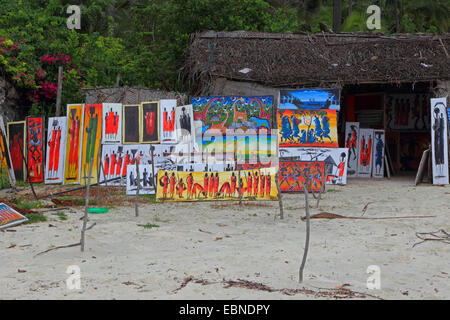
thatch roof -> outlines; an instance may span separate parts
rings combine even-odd
[[[208,31],[194,35],[185,68],[191,80],[201,86],[205,86],[215,78],[223,77],[232,80],[250,81],[275,87],[326,86],[330,84],[387,83],[414,82],[450,79],[450,34],[435,35],[427,34],[408,34],[389,36],[377,33],[324,33],[311,35],[301,34],[275,34],[239,31],[233,32],[223,32]]]

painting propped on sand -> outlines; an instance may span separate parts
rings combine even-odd
[[[239,171],[213,172],[191,172],[167,171],[163,170],[158,172],[157,200],[164,201],[196,201],[239,200],[241,194],[242,200],[278,200],[278,194],[275,181],[275,175],[278,168],[273,167],[254,170],[242,171],[239,179]]]
[[[0,174],[0,179],[1,179],[0,183],[1,187],[14,186],[16,181],[14,173],[14,169],[12,165],[12,162],[8,143],[7,134],[3,120],[3,118],[0,114]]]
[[[38,183],[44,181],[44,166],[45,168],[44,159],[44,116],[26,116],[27,132],[27,155],[26,153],[29,177],[31,182]]]
[[[122,143],[122,116],[123,118],[122,109],[122,103],[103,103],[102,110],[102,143]]]
[[[67,106],[67,137],[66,146],[65,165],[64,184],[75,184],[80,182],[80,178],[81,172],[80,168],[81,162],[81,147],[83,135],[84,106],[83,104],[72,104]]]
[[[372,153],[374,158],[373,161],[372,173],[372,177],[377,178],[384,178],[384,167],[385,161],[384,163],[385,153],[385,130],[374,130],[374,136],[373,153]]]
[[[325,163],[321,161],[315,161],[311,162],[307,161],[280,161],[279,166],[279,184],[281,192],[303,192],[305,187],[306,179],[309,173],[310,187],[309,191],[320,191],[324,182]]]
[[[7,125],[8,139],[10,154],[11,159],[15,177],[16,181],[25,181],[26,177],[26,168],[25,163],[23,157],[26,153],[26,121],[19,121],[17,122],[9,122]]]
[[[448,126],[446,98],[435,98],[431,99],[431,137],[433,184],[438,185],[449,184],[448,155]]]
[[[358,147],[359,151],[357,176],[360,177],[370,178],[372,171],[373,153],[374,133],[374,129],[367,129],[361,128],[359,131],[359,138]]]
[[[358,169],[359,147],[359,122],[346,122],[345,139],[345,147],[348,148],[348,159],[347,164],[348,162],[347,177],[356,177]]]
[[[332,184],[345,185],[347,182],[347,172],[348,148],[304,148],[300,147],[298,148],[282,148],[279,150],[280,156],[280,160],[282,161],[287,158],[298,161],[307,161],[311,162],[318,161],[323,161],[328,166],[327,179],[327,184]]]
[[[67,117],[50,117],[48,121],[47,146],[46,160],[45,183],[47,184],[58,183],[62,183],[64,179],[64,174],[65,152],[66,148],[65,144],[67,139]]]

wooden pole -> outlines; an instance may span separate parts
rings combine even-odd
[[[35,201],[38,201],[38,198],[35,192],[33,184],[31,181],[30,176],[28,165],[28,163],[23,152],[23,148],[20,144],[20,142],[19,141],[19,146],[22,156],[22,158],[26,168],[27,178],[29,184],[31,188]]]
[[[100,180],[100,175],[101,155],[101,148],[102,150],[101,143],[98,150],[97,159],[97,181],[99,182]],[[99,183],[97,185],[97,205],[99,205],[100,207],[102,197],[101,196],[101,184]]]
[[[310,166],[308,166],[307,168],[306,177],[304,172],[302,172],[302,174],[305,180],[305,185],[303,189],[304,190],[305,198],[306,223],[306,232],[305,247],[303,256],[301,264],[299,270],[299,282],[301,283],[303,280],[303,273],[305,265],[309,247],[310,233],[310,218],[309,197],[309,193],[308,188],[310,184],[309,178],[310,172]]]
[[[324,178],[317,200],[316,207],[318,209],[321,198],[322,193],[325,191],[326,185],[328,174],[328,170],[330,167],[330,165],[329,164],[325,164],[325,167]]]
[[[136,158],[136,176],[137,188],[136,193],[135,210],[135,216],[137,217],[139,216],[138,207],[139,198],[140,184],[140,176],[138,160]]]
[[[93,160],[91,157],[90,162],[89,169],[88,182],[86,188],[85,208],[85,212],[83,222],[83,226],[81,232],[81,237],[80,241],[81,245],[81,252],[84,252],[85,240],[85,234],[87,222],[89,203],[90,181],[92,172]]]
[[[279,182],[279,173],[278,171],[275,175],[277,191],[278,191],[278,196],[280,212],[280,218],[281,220],[284,219],[284,212],[283,208],[282,197]]]
[[[56,106],[56,110],[55,115],[56,117],[60,116],[61,110],[61,104],[62,86],[63,68],[64,67],[60,66],[58,68],[58,82],[57,91]]]
[[[150,149],[151,151],[152,170],[153,184],[155,192],[156,195],[157,181],[155,176],[154,163],[154,157],[153,146],[152,144]]]

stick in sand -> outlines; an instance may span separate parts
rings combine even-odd
[[[303,256],[301,264],[299,270],[299,282],[300,284],[303,280],[303,273],[306,261],[308,251],[309,247],[310,231],[310,218],[309,197],[309,193],[308,188],[310,183],[309,178],[310,174],[310,166],[312,165],[308,164],[306,168],[306,173],[305,175],[305,170],[303,170],[302,174],[305,180],[305,183],[303,189],[305,196],[305,200],[306,222],[306,232],[305,247]]]
[[[282,201],[282,197],[280,188],[279,183],[279,172],[277,171],[275,175],[276,184],[278,195],[279,204],[280,212],[280,219],[283,219],[284,217],[283,205]]]
[[[97,159],[97,180],[100,181],[100,173],[101,153],[101,148],[102,150],[101,143],[98,150]],[[97,185],[97,205],[101,206],[101,185],[99,182]]]
[[[91,157],[89,167],[89,172],[86,190],[86,195],[85,212],[83,222],[83,226],[81,232],[81,237],[80,241],[81,247],[81,252],[84,252],[85,240],[85,233],[86,229],[89,203],[90,182],[92,172],[93,160]]]
[[[136,192],[135,209],[135,216],[137,217],[139,216],[138,209],[139,196],[140,186],[140,176],[138,160],[136,158],[136,178],[137,188]]]
[[[22,158],[26,168],[27,175],[27,179],[31,188],[33,195],[35,199],[35,201],[38,201],[38,198],[36,194],[32,183],[30,178],[30,174],[27,161],[25,157],[23,152],[23,148],[21,145],[20,140],[19,143],[19,148],[21,152]]]

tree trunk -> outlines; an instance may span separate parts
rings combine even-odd
[[[333,5],[333,30],[335,33],[339,33],[341,32],[341,28],[342,10],[342,0],[334,0]]]

